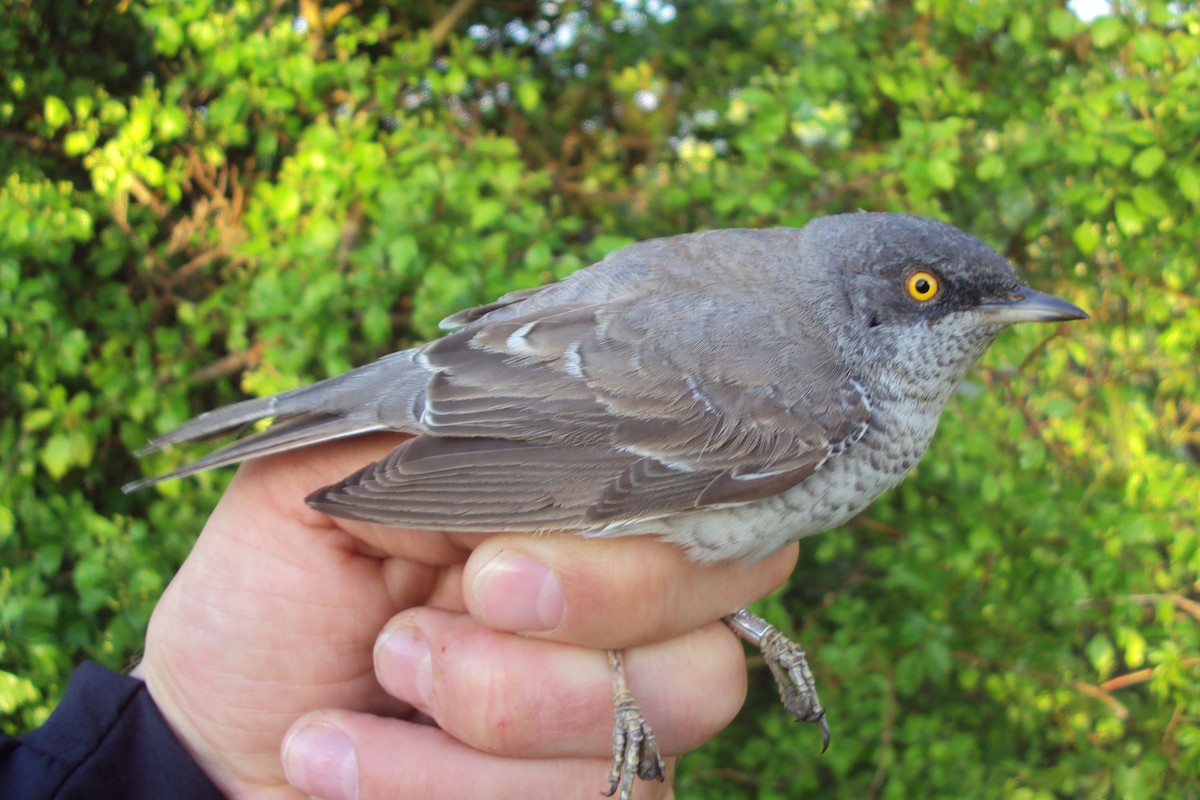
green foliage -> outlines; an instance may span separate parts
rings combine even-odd
[[[1189,797],[1200,778],[1200,390],[1193,356],[1200,348],[1200,111],[1200,14],[1192,3],[1134,2],[1089,22],[1050,0],[877,2],[525,4],[520,12],[478,4],[448,28],[437,5],[328,4],[310,19],[251,3],[169,0],[67,4],[27,0],[0,27],[0,454],[0,714],[10,731],[39,723],[82,657],[121,667],[135,657],[152,607],[228,477],[210,474],[126,498],[118,487],[144,470],[167,469],[179,453],[136,463],[128,453],[151,435],[221,402],[296,386],[431,336],[447,312],[565,274],[632,240],[706,227],[787,224],[854,208],[903,210],[946,218],[997,245],[1037,284],[1093,311],[1091,323],[1007,333],[950,406],[930,454],[909,481],[844,530],[807,542],[794,581],[762,606],[809,646],[835,738],[821,757],[814,731],[786,720],[761,669],[745,713],[730,731],[683,762],[678,794],[688,797]]]

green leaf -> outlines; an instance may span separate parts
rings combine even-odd
[[[1175,171],[1175,180],[1181,194],[1193,204],[1200,203],[1200,168],[1187,164],[1178,164]]]
[[[1116,651],[1111,642],[1107,637],[1097,634],[1085,645],[1085,651],[1093,666],[1098,677],[1102,679],[1111,675],[1115,665]]]
[[[1166,59],[1168,48],[1165,38],[1155,31],[1143,31],[1135,36],[1133,43],[1136,57],[1145,64],[1152,66],[1158,66]]]
[[[1122,233],[1129,237],[1139,236],[1144,230],[1145,220],[1143,213],[1131,202],[1122,199],[1115,204],[1114,213],[1117,224]]]
[[[467,85],[467,75],[464,70],[453,66],[446,74],[443,78],[443,85],[446,92],[453,95],[461,94]]]
[[[94,98],[86,95],[79,95],[74,100],[74,114],[77,120],[84,121],[91,117],[94,111],[96,102]]]
[[[1027,14],[1020,13],[1014,16],[1009,28],[1009,32],[1015,42],[1024,45],[1030,41],[1033,35],[1034,27],[1031,17]]]
[[[27,677],[15,675],[7,671],[0,671],[0,712],[8,713],[21,706],[36,700],[39,696],[36,685]]]
[[[168,12],[156,14],[154,30],[155,34],[155,43],[159,52],[168,57],[175,56],[183,44],[184,38],[184,32],[179,23]]]
[[[1123,142],[1110,139],[1106,141],[1102,148],[1102,153],[1105,159],[1111,164],[1118,167],[1123,166],[1133,157],[1133,149]]]
[[[550,247],[543,242],[535,242],[526,250],[525,257],[525,264],[528,269],[538,272],[549,269],[552,255]]]
[[[1131,193],[1135,203],[1146,215],[1160,219],[1169,217],[1171,209],[1166,201],[1152,186],[1144,184],[1134,186]]]
[[[52,410],[45,408],[39,408],[27,412],[22,419],[22,429],[28,433],[32,433],[47,427],[55,421],[55,415]]]
[[[366,309],[362,321],[363,331],[369,342],[386,342],[391,334],[391,321],[387,309],[381,304],[373,304]]]
[[[393,239],[386,247],[386,253],[390,270],[394,273],[400,275],[408,275],[417,258],[419,249],[416,238],[410,234],[402,234]]]
[[[944,190],[948,190],[953,188],[956,181],[956,172],[953,164],[948,161],[937,159],[929,162],[927,166],[928,174],[931,181],[938,188]]]
[[[0,544],[10,537],[15,529],[15,516],[12,510],[3,504],[0,504]]]
[[[1049,13],[1047,21],[1047,26],[1051,36],[1061,40],[1065,40],[1074,36],[1078,28],[1079,20],[1075,15],[1062,8],[1052,8]]]
[[[976,169],[976,175],[980,180],[987,181],[992,181],[1004,175],[1006,171],[1006,162],[1002,157],[996,154],[989,154],[980,161]]]
[[[71,121],[71,113],[66,103],[56,96],[50,95],[45,98],[43,114],[45,120],[47,124],[52,130],[56,130]]]
[[[147,184],[152,187],[162,187],[165,176],[165,169],[162,163],[156,159],[150,156],[142,156],[135,160],[134,165]]]
[[[186,132],[188,120],[182,109],[175,107],[167,107],[160,110],[155,117],[155,124],[159,141],[170,142],[180,137]]]
[[[470,225],[473,230],[480,230],[490,227],[500,219],[505,211],[505,204],[500,200],[492,198],[478,200],[472,209]]]
[[[1121,645],[1123,650],[1123,659],[1130,668],[1140,668],[1145,663],[1148,644],[1144,636],[1134,628],[1124,628],[1119,632],[1118,641]]]
[[[537,84],[531,81],[524,81],[517,84],[516,89],[516,96],[519,104],[523,111],[528,112],[533,112],[537,110],[541,101],[541,93]]]
[[[1133,159],[1130,165],[1131,169],[1142,178],[1148,178],[1154,175],[1166,160],[1166,155],[1160,147],[1154,145],[1144,150]]]
[[[1115,44],[1124,35],[1124,26],[1120,18],[1114,15],[1109,15],[1096,19],[1091,26],[1092,41],[1098,48],[1108,48]]]
[[[194,20],[187,27],[188,39],[199,53],[205,53],[217,46],[219,32],[211,20]]]
[[[1080,251],[1085,255],[1090,255],[1098,246],[1101,240],[1100,226],[1093,222],[1084,222],[1077,226],[1073,232],[1073,239]]]
[[[52,478],[58,480],[62,478],[72,465],[72,444],[69,436],[63,433],[58,433],[51,436],[42,447],[41,454],[41,462]]]

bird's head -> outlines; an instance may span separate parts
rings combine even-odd
[[[1017,322],[1044,322],[1083,319],[1089,315],[1074,305],[1024,285],[1006,259],[987,244],[949,224],[932,219],[901,214],[860,212],[816,219],[804,229],[811,247],[821,250],[820,262],[836,266],[835,284],[843,292],[837,338],[843,353],[862,370],[892,377],[909,393],[946,399],[970,367],[1006,327]]]

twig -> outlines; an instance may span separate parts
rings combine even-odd
[[[1029,352],[1021,362],[1017,368],[1017,373],[1023,373],[1028,366],[1044,351],[1052,340],[1059,337],[1065,329],[1065,323],[1056,326],[1051,333],[1046,336],[1034,347]]]
[[[1130,687],[1150,680],[1154,673],[1154,668],[1145,668],[1104,681],[1099,688],[1104,691],[1114,691]],[[1178,662],[1182,667],[1187,668],[1200,665],[1200,657],[1183,658]]]
[[[199,383],[210,381],[254,366],[260,360],[263,344],[259,342],[252,345],[249,349],[231,353],[207,365],[193,373],[192,382]]]
[[[1181,705],[1177,705],[1173,714],[1163,732],[1162,740],[1162,746],[1169,758],[1174,759],[1178,753],[1178,744],[1174,738],[1175,731],[1178,726],[1184,717],[1184,707]]]
[[[1178,610],[1200,622],[1200,602],[1195,601],[1176,593],[1145,593],[1141,594],[1120,595],[1109,598],[1087,598],[1078,602],[1084,605],[1096,605],[1103,602],[1128,601],[1145,605],[1156,604],[1165,600],[1171,602]]]
[[[1124,723],[1132,717],[1129,709],[1103,688],[1080,681],[1064,679],[1059,676],[1022,667],[1004,664],[992,663],[974,654],[961,651],[953,651],[952,656],[973,666],[980,666],[992,669],[1003,669],[1027,675],[1048,684],[1065,685],[1083,694],[1101,701]]]
[[[430,29],[430,37],[432,44],[435,49],[440,46],[475,5],[476,0],[458,0]]]
[[[1200,602],[1195,601],[1176,593],[1170,594],[1135,594],[1123,596],[1117,599],[1126,599],[1134,602],[1147,604],[1160,602],[1162,600],[1168,600],[1184,613],[1200,623]]]

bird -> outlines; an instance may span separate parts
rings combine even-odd
[[[269,426],[170,472],[129,483],[128,492],[165,480],[334,439],[391,430],[412,436],[385,456],[305,498],[310,506],[332,516],[415,529],[475,531],[573,532],[586,537],[653,535],[681,547],[697,562],[760,559],[796,540],[837,527],[901,481],[925,454],[946,404],[970,368],[1006,328],[1018,322],[1061,322],[1088,318],[1078,306],[1028,287],[1002,255],[979,239],[943,221],[908,214],[860,211],[814,218],[801,228],[718,229],[635,242],[553,284],[516,291],[444,319],[446,335],[312,385],[208,411],[146,444],[139,456],[174,445],[239,433],[267,419]],[[762,648],[786,706],[798,719],[820,724],[827,747],[830,734],[803,648],[743,608],[725,618],[734,632]],[[636,777],[663,780],[663,766],[653,735],[626,683],[621,652],[610,650],[616,722],[608,792],[628,799]]]

